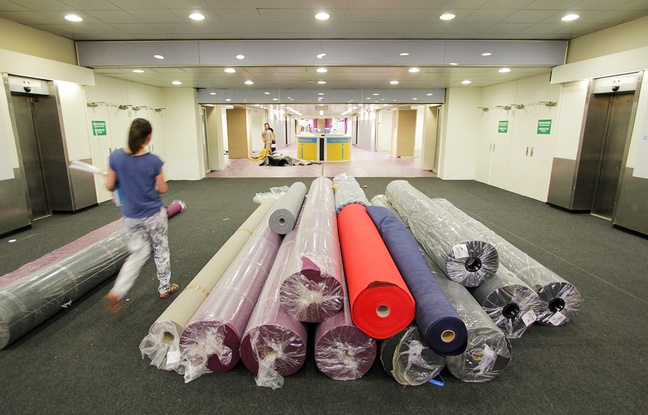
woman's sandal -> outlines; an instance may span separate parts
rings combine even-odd
[[[116,294],[109,292],[105,297],[105,302],[107,311],[114,316],[119,315],[124,304],[124,300],[119,300]]]
[[[160,298],[166,298],[170,296],[172,294],[179,290],[179,288],[180,288],[178,284],[172,283],[169,288],[165,293],[161,293],[160,296]]]

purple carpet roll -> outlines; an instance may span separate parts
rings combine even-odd
[[[206,373],[225,371],[234,367],[239,359],[240,340],[275,258],[282,238],[271,230],[268,224],[269,212],[193,317],[183,332],[180,341],[182,359],[178,371],[184,374],[186,383]]]
[[[299,221],[294,229],[286,235],[279,249],[275,261],[260,295],[241,341],[240,350],[241,359],[248,370],[256,375],[256,382],[258,386],[264,386],[276,389],[283,386],[283,377],[291,375],[298,371],[302,366],[305,360],[308,335],[305,325],[291,316],[281,307],[280,298],[280,290],[289,257],[294,247]]]
[[[296,236],[295,247],[288,262],[286,270],[287,275],[281,286],[281,302],[286,312],[301,322],[320,322],[338,312],[343,302],[340,251],[335,210],[335,204],[331,180],[321,177],[313,180],[300,217],[301,225]]]

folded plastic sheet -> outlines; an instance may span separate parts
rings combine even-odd
[[[366,210],[379,232],[396,265],[416,302],[416,323],[418,328],[423,335],[427,345],[436,353],[443,356],[460,354],[465,350],[467,338],[467,331],[464,323],[442,289],[437,283],[424,258],[415,239],[400,220],[386,208],[378,206],[368,206]]]
[[[300,216],[300,226],[297,235],[294,249],[290,257],[284,281],[281,288],[281,303],[287,312],[301,322],[320,322],[338,312],[343,304],[341,263],[339,253],[339,242],[335,211],[335,205],[331,179],[320,177],[312,182]]]
[[[344,307],[336,314],[317,325],[315,336],[315,361],[318,369],[327,376],[335,380],[347,381],[361,378],[372,366],[377,354],[377,348],[376,341],[357,327],[353,322],[345,283],[344,288]]]
[[[368,207],[370,203],[361,187],[354,177],[345,173],[340,173],[333,178],[335,193],[336,214],[340,212],[342,208],[351,203],[358,203]]]
[[[128,255],[126,230],[122,229],[68,256],[57,260],[42,268],[35,271],[0,288],[0,349],[4,348],[76,300],[118,272]],[[177,213],[183,210],[174,208],[170,211]]]
[[[540,308],[537,314],[537,322],[546,325],[560,326],[570,321],[576,316],[582,305],[583,300],[576,287],[550,270],[478,221],[474,219],[445,199],[435,199],[435,203],[454,215],[477,234],[497,248],[502,264],[528,285],[536,291],[540,300]]]
[[[338,217],[339,234],[351,310],[354,323],[364,332],[374,338],[385,339],[401,331],[411,323],[415,314],[415,302],[388,250],[373,222],[367,212],[365,206],[358,204],[350,204],[343,208]]]
[[[505,267],[500,264],[497,272],[494,277],[486,281],[478,287],[469,290],[473,296],[500,329],[511,339],[516,339],[521,337],[530,325],[534,323],[540,308],[540,300],[536,292]]]
[[[398,212],[392,205],[384,194],[380,194],[373,197],[370,201],[372,206],[381,206],[389,209],[404,225],[405,223],[403,219]]]
[[[400,384],[406,386],[416,386],[421,385],[436,377],[442,371],[446,364],[446,358],[437,354],[425,344],[424,339],[416,326],[410,326],[382,342],[380,349],[380,359],[385,371],[391,376]]]
[[[293,229],[296,223],[304,201],[307,190],[306,184],[299,182],[295,182],[290,187],[284,196],[280,200],[274,209],[269,219],[270,228],[275,232],[281,235],[285,235]]]
[[[268,223],[269,213],[257,228],[183,331],[180,339],[181,361],[177,369],[179,373],[183,374],[186,382],[196,379],[206,373],[226,371],[234,367],[240,359],[239,351],[241,338],[275,258],[282,238],[270,229]]]
[[[179,343],[181,334],[190,320],[211,292],[214,287],[262,221],[266,217],[277,200],[269,197],[253,212],[200,271],[153,324],[139,346],[143,358],[147,355],[151,360],[151,364],[162,370],[176,370],[181,356]]]
[[[464,322],[468,331],[467,347],[462,354],[455,356],[447,356],[446,361],[446,366],[453,376],[462,381],[479,383],[489,381],[500,375],[510,362],[512,353],[510,341],[471,295],[465,287],[442,276],[440,271],[434,262],[426,255],[426,259],[437,281],[448,297]]]
[[[295,243],[297,227],[284,237],[263,289],[259,297],[241,340],[240,351],[241,359],[246,368],[255,375],[256,385],[276,389],[283,386],[285,376],[292,375],[302,367],[306,358],[308,335],[305,325],[286,313],[281,306],[279,297],[281,284],[286,268],[287,261]]]
[[[386,189],[386,194],[389,200],[399,213],[415,237],[435,262],[444,272],[448,278],[467,287],[475,287],[494,275],[499,264],[498,253],[492,245],[482,240],[473,232],[446,211],[434,203],[424,194],[404,180],[397,180],[389,183]]]

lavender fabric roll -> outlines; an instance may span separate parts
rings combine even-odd
[[[286,276],[281,287],[280,301],[286,312],[301,322],[320,322],[338,312],[342,306],[343,301],[340,251],[333,193],[331,180],[321,177],[313,180],[300,217],[300,225],[296,238],[295,246],[286,267]]]
[[[416,241],[400,220],[386,208],[378,206],[368,206],[366,210],[379,232],[393,259],[416,302],[416,323],[428,346],[436,353],[443,356],[461,354],[465,350],[467,339],[467,331],[464,323],[442,289],[436,281],[422,254]]]
[[[206,373],[226,371],[234,367],[239,360],[240,340],[275,258],[282,238],[270,229],[268,222],[268,213],[199,309],[187,325],[180,338],[181,361],[177,369],[179,373],[184,374],[185,383],[195,379]]]
[[[298,226],[286,235],[280,247],[272,268],[250,318],[241,341],[240,350],[241,359],[247,369],[254,374],[257,385],[276,389],[283,386],[283,377],[291,375],[298,371],[302,366],[305,360],[308,335],[306,327],[284,311],[279,300],[280,289],[289,256],[294,246],[298,227]]]
[[[335,315],[325,320],[317,326],[315,334],[315,359],[318,369],[327,376],[335,380],[347,381],[361,378],[372,366],[377,354],[377,348],[376,341],[357,327],[353,322],[346,287],[343,283],[344,295],[344,301],[343,308]]]
[[[296,223],[304,201],[307,190],[306,185],[301,182],[295,182],[290,187],[284,196],[280,200],[274,209],[269,219],[269,225],[273,231],[281,235],[285,235],[293,229]]]

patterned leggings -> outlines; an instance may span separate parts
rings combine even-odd
[[[124,217],[124,222],[128,232],[128,249],[130,254],[120,270],[112,290],[120,300],[125,297],[137,278],[143,265],[149,258],[152,250],[159,283],[158,292],[163,293],[169,290],[170,282],[170,255],[168,243],[168,220],[166,208],[162,207],[159,213],[146,218],[138,219]]]

